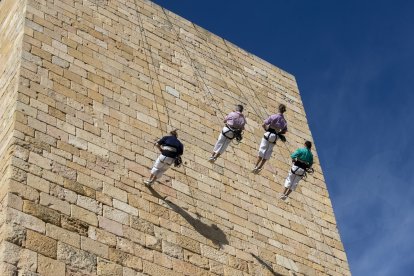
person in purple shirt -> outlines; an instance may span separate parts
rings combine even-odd
[[[241,132],[244,128],[246,121],[244,115],[242,114],[243,110],[243,105],[236,105],[235,111],[232,112],[227,115],[224,120],[225,125],[222,130],[216,143],[213,150],[212,155],[209,159],[209,162],[214,163],[221,154],[226,150],[232,139],[236,137],[237,132]]]
[[[253,173],[258,174],[262,169],[267,160],[272,156],[273,149],[280,134],[285,134],[287,131],[287,123],[283,115],[286,111],[286,107],[284,104],[280,104],[278,109],[280,113],[274,114],[268,117],[264,122],[262,126],[265,131],[264,137],[262,138],[261,143],[259,147],[258,158],[255,167],[252,171]]]
[[[177,129],[170,132],[171,135],[162,137],[159,141],[154,144],[160,152],[160,154],[155,162],[151,171],[150,179],[143,181],[147,185],[152,185],[154,181],[162,176],[174,162],[176,158],[182,155],[184,147],[182,143],[178,139]]]

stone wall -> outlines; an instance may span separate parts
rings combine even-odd
[[[11,164],[19,153],[13,150],[13,130],[22,126],[15,122],[15,117],[21,117],[22,115],[16,111],[17,92],[19,77],[19,70],[21,62],[22,42],[24,28],[24,19],[25,1],[7,0],[2,0],[0,3],[0,243],[0,275],[8,275],[15,272],[17,268],[9,263],[15,263],[18,258],[13,250],[13,254],[9,254],[8,245],[16,247],[19,247],[12,242],[18,243],[18,230],[19,226],[12,224],[6,222],[6,205],[13,206],[14,194],[8,194],[12,174],[19,174],[11,168]],[[24,264],[24,253],[21,257],[21,264]],[[14,229],[17,232],[13,233]]]
[[[14,127],[14,123],[13,116],[15,112],[15,106],[17,97],[18,77],[21,56],[23,32],[25,1],[18,1],[4,0],[0,2],[0,92],[0,189],[6,185],[6,180],[9,176],[7,171],[11,156],[10,152],[11,148],[12,131]]]
[[[297,86],[293,76],[148,1],[136,0],[107,1],[67,0],[30,0],[27,4],[20,82],[16,104],[11,182],[3,205],[0,255],[3,261],[2,275],[59,275],[350,275],[349,269],[316,153],[315,174],[307,179],[292,196],[288,204],[277,199],[290,166],[289,154],[311,136]],[[285,103],[288,108],[286,116],[289,122],[288,143],[277,145],[272,158],[260,175],[251,174],[262,132],[260,125],[265,117],[276,110],[279,103]],[[158,154],[152,143],[173,128],[179,128],[179,137],[185,145],[184,166],[172,169],[150,190],[142,184]],[[214,165],[207,161],[222,125],[223,118],[237,102],[245,105],[248,126],[241,144],[232,146]]]

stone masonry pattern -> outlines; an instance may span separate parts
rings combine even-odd
[[[315,173],[302,182],[287,203],[277,199],[290,168],[290,153],[312,137],[294,77],[230,43],[149,1],[136,0],[0,0],[0,210],[0,276],[117,275],[129,276],[146,275],[350,275],[347,259],[341,242],[329,196],[315,150]],[[259,175],[250,173],[256,159],[258,146],[263,133],[261,123],[270,113],[275,113],[280,102],[287,105],[286,117],[289,123],[288,142],[276,144],[272,158]],[[142,184],[158,154],[153,143],[176,127],[185,148],[182,168],[172,168],[150,189]],[[230,147],[214,165],[207,161],[222,126],[223,117],[238,103],[244,104],[247,126],[243,141]]]

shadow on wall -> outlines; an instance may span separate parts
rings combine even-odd
[[[177,213],[181,215],[197,232],[206,238],[210,240],[216,245],[220,246],[229,244],[226,236],[224,232],[215,224],[209,225],[203,222],[199,219],[192,217],[189,213],[179,206],[162,196],[156,191],[152,187],[148,187],[152,195],[162,200],[173,210]]]
[[[274,271],[272,267],[268,263],[261,259],[257,256],[251,253],[252,256],[262,265],[272,273],[272,275],[277,276],[283,276],[283,275],[278,273]]]

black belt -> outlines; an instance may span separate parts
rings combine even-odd
[[[294,163],[294,165],[305,170],[310,167],[308,163],[304,161],[298,160],[297,159]]]
[[[275,134],[277,134],[276,130],[272,128],[269,127],[267,130],[269,132]]]

